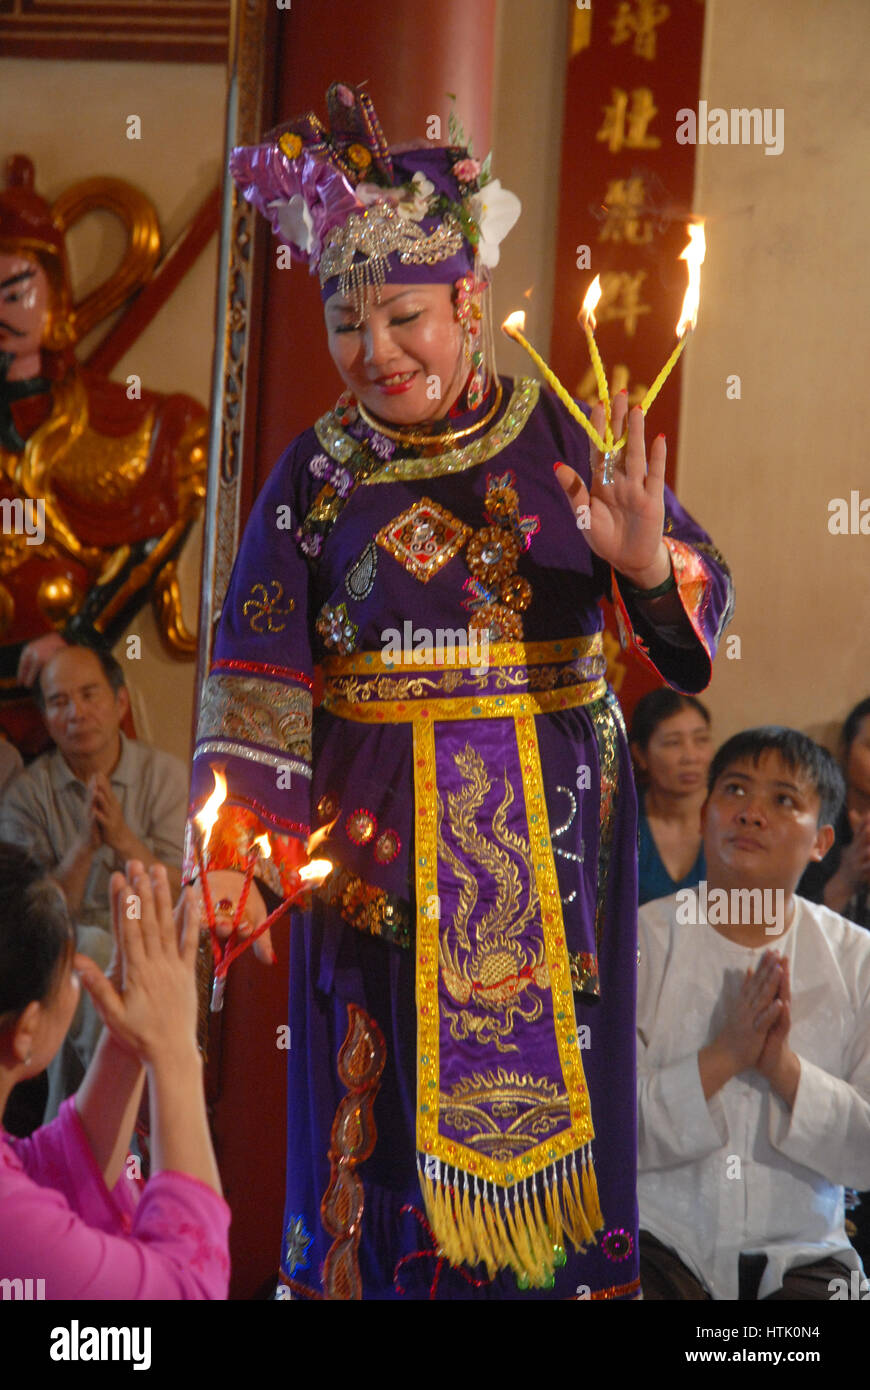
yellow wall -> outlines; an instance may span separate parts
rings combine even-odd
[[[866,56],[870,39],[870,7],[865,0],[708,0],[701,96],[713,106],[784,108],[784,150],[768,157],[759,146],[697,146],[695,211],[707,219],[708,248],[698,329],[683,362],[678,494],[723,550],[734,572],[738,608],[729,632],[741,636],[740,660],[720,654],[707,695],[718,739],[753,724],[782,721],[833,744],[844,715],[870,688],[870,536],[830,535],[828,501],[856,489],[870,499],[870,470],[865,443],[870,287],[866,258],[870,205]],[[494,172],[524,200],[523,218],[504,245],[496,283],[496,323],[508,309],[524,306],[523,291],[534,282],[528,325],[535,342],[548,342],[562,94],[560,74],[567,48],[566,6],[561,1],[501,0],[499,77],[494,118]],[[529,372],[528,360],[507,344],[499,351],[503,370]],[[742,399],[726,400],[726,376],[740,375]]]
[[[146,193],[157,206],[165,248],[172,244],[220,176],[223,157],[225,70],[219,65],[71,62],[48,62],[6,58],[0,61],[0,162],[17,151],[29,154],[36,166],[37,190],[51,201],[71,183],[97,174],[124,178]],[[211,384],[217,241],[214,237],[176,292],[111,375],[119,381],[136,372],[147,387],[167,392],[184,391],[208,406]],[[149,606],[129,629],[142,635],[143,658],[125,663],[139,736],[188,759],[195,663],[176,661],[162,649]],[[94,287],[121,254],[124,233],[109,214],[97,214],[69,233],[71,271],[77,297]],[[186,622],[195,629],[198,618],[200,528],[186,546],[180,567]],[[142,139],[127,139],[127,116],[140,116]],[[82,346],[86,349],[105,333],[105,324]],[[116,652],[122,658],[127,644],[119,643]]]

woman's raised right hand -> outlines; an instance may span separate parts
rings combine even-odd
[[[166,1058],[179,1058],[187,1047],[196,1050],[197,995],[194,969],[199,937],[197,902],[189,890],[182,894],[174,915],[166,869],[156,864],[147,873],[140,861],[129,861],[126,876],[116,872],[111,881],[113,928],[120,959],[120,978],[113,984],[87,956],[76,956],[76,967],[103,1021],[119,1043],[149,1065]]]

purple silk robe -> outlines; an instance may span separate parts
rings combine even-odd
[[[401,451],[352,417],[345,429],[334,411],[291,443],[260,493],[248,523],[225,603],[199,729],[193,788],[195,809],[211,790],[210,764],[225,764],[231,796],[211,843],[214,865],[242,867],[250,837],[266,827],[276,851],[263,880],[279,894],[288,870],[281,846],[335,820],[320,850],[336,866],[308,913],[293,915],[291,947],[287,1202],[280,1263],[286,1280],[301,1295],[320,1288],[320,1272],[332,1239],[320,1222],[320,1204],[330,1180],[330,1130],[345,1089],[335,1066],[353,1002],[378,1022],[386,1043],[386,1060],[374,1108],[377,1143],[359,1170],[365,1196],[359,1259],[364,1298],[633,1298],[638,1296],[635,1097],[636,885],[636,800],[624,732],[614,695],[534,715],[534,722],[584,1069],[595,1132],[593,1147],[604,1230],[586,1252],[569,1251],[550,1288],[520,1291],[513,1272],[451,1266],[438,1252],[426,1220],[416,1165],[417,1069],[414,942],[420,904],[415,901],[415,776],[412,725],[370,713],[370,723],[341,716],[331,698],[312,712],[312,668],[337,654],[381,653],[392,631],[415,643],[429,633],[467,629],[471,605],[485,600],[465,564],[472,537],[488,526],[487,489],[497,477],[516,491],[521,542],[511,570],[531,587],[530,601],[520,615],[523,643],[553,643],[550,683],[558,689],[567,663],[577,680],[599,673],[572,658],[571,642],[602,629],[601,596],[612,593],[625,640],[676,689],[703,690],[732,601],[729,572],[709,539],[667,492],[665,537],[693,638],[665,640],[618,592],[609,568],[593,555],[552,468],[561,460],[590,482],[588,438],[554,398],[531,384],[504,380],[504,401],[476,450],[460,440],[453,455],[422,458]],[[524,787],[499,737],[509,719],[475,719],[440,725],[444,754],[437,779],[442,809],[463,790],[455,771],[457,750],[481,751],[491,785],[508,784],[514,835],[525,831]],[[346,661],[338,709],[376,707],[378,692],[365,676],[356,684]],[[368,441],[384,468],[352,486],[350,453],[358,440]],[[477,890],[491,907],[497,889],[478,872]],[[312,525],[314,499],[319,500],[325,521]],[[476,418],[466,413],[451,421],[459,430]],[[411,509],[410,525],[389,527]]]

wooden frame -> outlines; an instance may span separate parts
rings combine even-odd
[[[231,0],[90,0],[66,0],[62,5],[53,0],[0,0],[0,51],[4,56],[49,59],[169,61],[185,62],[224,63],[227,59],[230,22]]]

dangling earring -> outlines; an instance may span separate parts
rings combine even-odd
[[[480,330],[481,310],[477,293],[478,287],[473,274],[466,274],[455,281],[455,316],[463,331],[464,339],[464,354],[472,369],[466,392],[468,407],[473,410],[479,406],[484,397],[486,380],[483,364],[483,354],[480,344]]]

